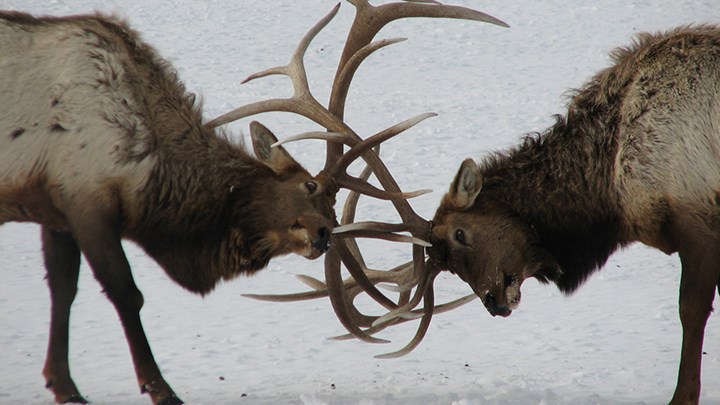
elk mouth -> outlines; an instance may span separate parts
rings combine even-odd
[[[331,231],[323,226],[318,232],[317,238],[313,240],[310,244],[311,248],[311,252],[309,256],[306,256],[307,258],[312,260],[317,258],[323,254],[329,249],[330,245],[330,241]]]
[[[304,257],[307,259],[312,260],[316,259],[324,254],[329,249],[331,232],[328,228],[323,227],[319,229],[317,235],[313,238],[310,234],[307,229],[298,225],[294,225],[291,229],[290,233],[292,246],[291,250],[295,253]]]
[[[492,316],[499,316],[506,317],[510,315],[514,309],[518,308],[521,298],[520,285],[521,283],[517,276],[503,272],[503,282],[501,286],[501,290],[497,297],[492,292],[488,291],[481,298],[485,307]]]
[[[312,241],[312,246],[313,250],[320,252],[320,256],[321,255],[326,252],[330,249],[330,237],[331,233],[329,229],[322,227],[318,232],[317,238]]]

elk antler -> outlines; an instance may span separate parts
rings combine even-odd
[[[337,153],[328,154],[324,170],[329,177],[333,178],[337,185],[379,198],[393,200],[404,199],[424,194],[430,191],[424,190],[406,194],[402,194],[379,157],[361,153],[398,134],[432,115],[427,114],[394,126],[364,141],[342,120],[342,114],[338,114],[320,104],[310,91],[303,59],[309,45],[315,37],[332,19],[338,12],[340,4],[338,4],[309,31],[301,41],[287,65],[274,67],[254,74],[245,79],[243,83],[271,75],[284,75],[289,77],[293,83],[294,93],[291,98],[264,100],[246,105],[224,114],[208,122],[207,127],[215,127],[235,121],[239,119],[264,112],[277,111],[292,112],[303,116],[317,123],[333,133],[332,135],[319,135],[313,132],[304,134],[294,139],[322,138],[328,141],[328,149],[333,149],[338,145],[341,149],[343,144],[357,148],[354,153],[352,148],[349,154],[354,157],[338,162],[342,154],[342,149]],[[384,178],[392,184],[386,185],[381,182],[388,192],[379,189],[366,182],[348,175],[345,170],[351,162],[361,156],[378,172],[387,174]],[[339,87],[348,88],[352,75],[341,75],[346,84],[337,79],[333,84],[333,91]],[[398,41],[386,41],[383,47]],[[373,50],[379,49],[381,45],[375,45]]]
[[[467,301],[467,297],[435,308],[432,284],[438,272],[430,267],[426,268],[424,247],[428,246],[431,224],[414,212],[406,199],[423,194],[428,190],[403,193],[379,156],[379,144],[401,133],[435,114],[426,113],[402,122],[364,139],[343,122],[345,103],[353,76],[362,62],[373,52],[405,39],[389,39],[371,42],[380,29],[394,20],[412,17],[456,18],[486,22],[505,27],[509,25],[491,16],[465,7],[443,5],[434,1],[417,0],[373,6],[366,0],[347,0],[356,7],[355,19],[348,34],[335,76],[327,109],[311,95],[303,60],[310,43],[338,12],[339,3],[304,36],[287,65],[271,68],[249,76],[244,82],[271,75],[286,75],[293,81],[294,95],[287,99],[272,99],[252,103],[225,114],[207,123],[211,128],[262,112],[277,111],[292,112],[306,117],[324,127],[328,132],[309,132],[292,137],[282,142],[313,138],[327,140],[327,158],[322,172],[339,186],[350,190],[339,226],[333,231],[332,246],[325,256],[325,283],[306,276],[301,279],[316,290],[311,292],[281,296],[250,295],[255,298],[277,301],[315,298],[328,295],[338,318],[352,336],[368,342],[387,342],[370,336],[385,327],[418,317],[418,311],[412,311],[424,299],[425,303],[421,323],[415,337],[403,350],[387,355],[391,357],[409,352],[419,343],[428,327],[434,310],[440,311],[452,309]],[[413,243],[413,261],[386,271],[368,269],[356,242],[357,237],[372,238]],[[360,194],[391,201],[401,218],[400,225],[374,222],[353,223]],[[382,317],[364,315],[353,305],[354,297],[364,292],[390,312]],[[397,303],[385,296],[375,286],[380,283],[394,283],[400,295]],[[348,166],[359,157],[367,163],[367,167],[358,178],[347,174]],[[366,181],[372,172],[383,189],[379,189]],[[341,262],[352,276],[343,282],[341,275]],[[347,153],[343,153],[344,146],[350,147]],[[412,298],[411,290],[417,287]]]

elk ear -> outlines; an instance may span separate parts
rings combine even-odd
[[[272,145],[278,142],[277,138],[268,128],[256,121],[250,123],[250,129],[253,147],[256,157],[276,173],[280,173],[293,166],[299,165],[282,146],[277,146],[273,147]]]
[[[453,182],[447,197],[454,207],[464,210],[473,206],[474,202],[482,187],[482,175],[479,168],[473,159],[466,159],[463,162]]]

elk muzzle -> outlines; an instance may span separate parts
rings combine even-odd
[[[329,248],[331,232],[327,227],[321,227],[318,232],[317,237],[312,241],[312,245],[313,249],[321,252],[321,254],[327,251]]]
[[[301,219],[297,221],[292,226],[289,233],[291,240],[292,251],[297,254],[311,260],[318,258],[329,249],[331,232],[330,227],[320,218],[305,220]]]
[[[478,294],[489,313],[493,316],[498,316],[506,317],[510,315],[519,305],[521,297],[520,286],[521,283],[515,275],[509,274],[502,272],[502,281],[498,287],[496,292],[487,291],[483,294]]]

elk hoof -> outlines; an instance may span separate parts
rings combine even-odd
[[[55,402],[60,403],[76,403],[85,404],[89,403],[78,391],[74,384],[71,380],[65,383],[56,383],[56,380],[48,379],[45,386],[53,392],[55,396]]]

